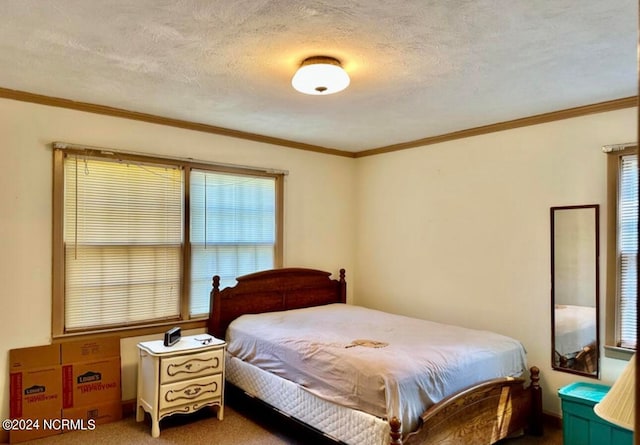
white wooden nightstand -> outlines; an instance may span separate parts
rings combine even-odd
[[[150,413],[152,421],[152,437],[160,437],[159,421],[165,417],[179,413],[191,413],[205,406],[217,406],[217,418],[223,420],[224,402],[224,362],[226,342],[207,334],[183,337],[175,344],[167,348],[161,340],[138,343],[139,350],[136,419],[139,423],[144,420],[144,411]]]

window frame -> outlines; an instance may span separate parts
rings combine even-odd
[[[622,156],[638,154],[638,145],[630,145],[618,150],[607,152],[607,251],[606,278],[605,321],[605,355],[611,358],[629,360],[636,350],[620,347],[619,312],[618,276],[619,274],[617,232],[618,223],[617,219],[618,209],[618,193],[620,177],[620,161]]]
[[[107,335],[116,335],[121,338],[159,333],[163,332],[170,327],[179,326],[184,330],[206,328],[208,316],[190,318],[189,312],[191,261],[190,262],[191,249],[189,237],[190,221],[190,200],[189,181],[190,171],[194,169],[241,175],[269,177],[275,180],[275,229],[274,268],[283,267],[283,220],[284,178],[286,171],[220,164],[166,157],[151,156],[114,150],[101,149],[58,143],[53,143],[52,229],[52,338],[57,339],[91,337]],[[65,274],[64,251],[64,160],[66,155],[99,157],[107,159],[177,166],[183,169],[184,177],[184,186],[183,203],[184,207],[183,222],[184,237],[182,247],[182,281],[180,301],[180,319],[158,322],[149,322],[128,326],[69,332],[65,332],[65,300],[64,290]]]

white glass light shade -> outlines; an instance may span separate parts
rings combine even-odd
[[[635,361],[636,355],[634,354],[620,376],[602,400],[594,406],[595,413],[602,418],[616,425],[630,430],[634,430],[635,398]]]
[[[338,60],[328,57],[312,57],[305,60],[292,78],[292,86],[298,91],[305,94],[316,95],[326,95],[335,93],[344,90],[350,84],[350,79],[347,73],[341,66]]]

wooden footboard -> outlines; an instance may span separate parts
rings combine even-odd
[[[516,378],[506,378],[494,379],[469,388],[446,399],[427,410],[421,417],[421,423],[417,430],[402,438],[400,422],[395,418],[390,420],[391,434],[390,445],[415,445],[419,444],[462,445],[492,444],[519,431],[526,430],[531,434],[542,435],[542,397],[539,382],[539,369],[533,366],[530,370],[532,383],[526,388],[524,379]]]

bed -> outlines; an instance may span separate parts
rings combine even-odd
[[[554,364],[559,367],[572,369],[588,373],[597,373],[597,360],[596,323],[597,315],[595,307],[556,304],[554,310],[555,343],[554,348]]]
[[[418,329],[432,329],[432,322],[362,309],[374,331],[349,330],[361,309],[347,304],[345,272],[340,270],[339,279],[331,279],[329,272],[298,268],[285,268],[265,271],[239,277],[235,286],[219,290],[219,276],[213,276],[209,333],[228,340],[227,381],[251,396],[340,442],[351,444],[409,445],[414,444],[491,444],[525,429],[532,434],[542,434],[541,393],[538,368],[530,368],[530,384],[521,377],[523,363],[508,357],[505,364],[493,365],[489,359],[468,364],[469,354],[457,354],[452,363],[464,362],[454,371],[442,371],[440,361],[437,367],[425,371],[416,351],[436,344],[437,331],[423,331],[429,335],[406,335],[409,344],[400,343],[402,334],[410,324],[417,323]],[[405,378],[408,369],[418,369],[432,377],[442,372],[448,372],[447,377],[429,384],[424,378],[416,383]],[[286,330],[292,329],[283,321],[292,316],[297,326],[304,327],[305,334],[278,333],[276,325]],[[459,343],[468,348],[474,341],[462,327],[461,332],[440,335],[462,339]],[[375,367],[363,361],[368,357],[385,366],[384,371],[367,371]],[[335,356],[333,362],[315,362],[317,356]],[[506,343],[504,337],[487,333],[498,344]],[[294,343],[303,344],[303,353],[289,347]],[[308,335],[319,330],[326,336],[319,339]],[[331,393],[322,386],[325,380],[336,392]],[[336,384],[340,380],[347,380],[347,390]],[[261,343],[269,337],[276,340],[269,346]],[[331,319],[338,320],[338,328],[332,328],[330,323]],[[412,404],[414,399],[423,404],[419,409]],[[400,374],[387,374],[387,368],[392,368]],[[443,385],[442,381],[454,380],[453,385]],[[241,342],[236,335],[244,333],[245,337]],[[275,351],[271,357],[266,354],[267,350]],[[297,366],[304,363],[308,366],[302,369]],[[383,335],[393,330],[394,336]],[[320,329],[312,323],[320,323]]]

